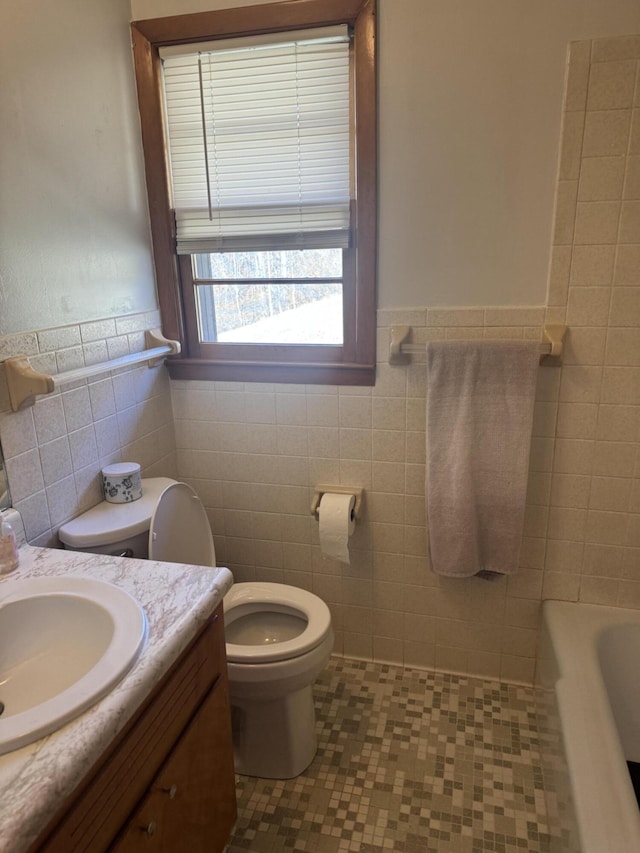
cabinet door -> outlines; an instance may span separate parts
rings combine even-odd
[[[142,849],[162,853],[219,853],[227,843],[236,815],[235,783],[227,685],[226,678],[221,677],[212,689],[155,778],[148,793],[111,849],[115,853],[136,853]]]

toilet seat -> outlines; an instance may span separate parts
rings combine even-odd
[[[187,484],[180,482],[172,482],[160,494],[154,509],[149,528],[149,543],[148,550],[150,559],[165,562],[174,562],[204,566],[215,566],[215,553],[212,535],[206,511],[194,490]]]
[[[257,665],[290,659],[307,653],[322,643],[331,631],[331,617],[329,609],[323,601],[308,591],[283,584],[255,582],[235,584],[224,598],[225,622],[228,627],[234,620],[254,612],[268,611],[272,605],[274,610],[291,614],[306,620],[306,625],[299,635],[291,639],[280,642],[252,645],[243,645],[226,642],[227,661],[240,664]]]

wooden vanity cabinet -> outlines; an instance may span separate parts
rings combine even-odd
[[[237,815],[222,608],[221,604],[211,619],[192,642],[127,726],[32,847],[29,853],[97,853],[108,850],[114,853],[134,853],[144,850],[166,853],[220,853],[226,844]]]

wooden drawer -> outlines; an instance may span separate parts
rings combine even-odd
[[[159,768],[217,680],[222,678],[225,688],[220,694],[226,696],[226,666],[222,608],[221,604],[208,623],[200,632],[89,774],[29,851],[52,853],[100,852],[107,849],[145,792]]]
[[[112,853],[136,853],[143,850],[155,853],[220,853],[226,844],[236,817],[235,788],[230,721],[226,678],[221,676],[204,701],[190,724],[154,780],[149,791],[112,848]]]

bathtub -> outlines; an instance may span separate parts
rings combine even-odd
[[[537,671],[538,701],[542,767],[551,828],[555,836],[554,851],[580,851],[584,853],[638,853],[640,849],[640,813],[626,766],[626,760],[640,762],[640,611],[594,605],[554,601],[543,603],[543,624]]]

